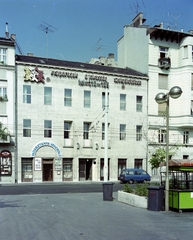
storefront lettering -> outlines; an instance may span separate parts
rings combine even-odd
[[[141,85],[141,81],[140,80],[136,80],[132,78],[115,78],[114,81],[114,83],[122,84],[137,85]]]
[[[35,157],[37,150],[42,147],[47,146],[52,147],[57,153],[58,157],[61,157],[62,155],[59,149],[54,143],[48,142],[41,142],[37,144],[32,150],[31,156],[34,157]]]
[[[85,80],[92,80],[103,81],[107,81],[107,77],[105,76],[94,75],[90,74],[86,74],[85,76]]]
[[[64,72],[58,71],[52,71],[51,74],[51,76],[63,77],[66,78],[64,77],[69,78],[78,78],[78,74],[77,73],[67,72],[62,71]]]
[[[78,83],[80,86],[83,86],[96,87],[109,88],[109,83],[106,81],[97,81],[93,80],[95,81],[91,80],[87,80],[89,81],[83,80],[79,80]]]

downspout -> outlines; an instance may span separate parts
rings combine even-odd
[[[18,126],[17,105],[18,107],[17,100],[17,89],[18,87],[17,82],[18,84],[17,75],[17,69],[16,58],[15,60],[15,183],[18,183]]]

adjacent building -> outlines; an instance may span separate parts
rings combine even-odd
[[[6,32],[6,36],[0,38],[0,120],[3,129],[6,129],[7,136],[6,140],[0,139],[0,182],[15,182],[15,123],[15,40],[14,42],[15,35],[11,35],[10,38],[7,30]]]
[[[164,28],[164,22],[152,27],[145,25],[144,26],[145,20],[142,13],[139,13],[133,20],[132,24],[124,26],[124,34],[118,41],[118,63],[120,67],[129,67],[148,75],[149,76],[148,89],[148,147],[149,159],[156,148],[165,146],[166,142],[166,108],[165,104],[157,104],[155,100],[156,94],[160,92],[168,93],[173,86],[180,86],[183,92],[180,98],[176,99],[170,99],[170,105],[169,109],[170,115],[169,119],[170,123],[169,136],[169,149],[174,153],[173,158],[178,159],[193,159],[193,102],[193,31],[186,32],[174,30],[168,28]]]

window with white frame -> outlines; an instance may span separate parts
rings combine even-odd
[[[136,141],[142,141],[142,126],[141,125],[137,125],[136,128]]]
[[[72,106],[72,89],[64,89],[64,106],[70,106],[68,107]]]
[[[184,131],[183,134],[183,144],[188,144],[189,142],[189,131]]]
[[[122,140],[126,140],[126,124],[120,124],[120,135],[119,139]]]
[[[23,137],[31,137],[31,119],[23,119]]]
[[[120,110],[121,110],[125,111],[126,109],[126,94],[120,94]]]
[[[166,143],[166,130],[164,129],[159,129],[158,134],[158,142],[161,143]]]
[[[91,91],[85,90],[84,93],[84,108],[90,108],[91,106]]]
[[[0,98],[3,100],[7,100],[7,88],[5,87],[0,87]]]
[[[64,123],[64,137],[65,139],[69,139],[70,138],[70,134],[71,124],[73,123],[66,121]]]
[[[167,58],[168,56],[168,48],[166,47],[159,47],[160,57],[161,58]]]
[[[136,111],[138,112],[142,112],[142,96],[136,96]]]
[[[44,120],[44,137],[47,138],[51,138],[52,136],[52,121],[50,120]]]
[[[89,139],[89,133],[90,123],[86,122],[84,122],[83,127],[83,139]]]
[[[158,74],[158,87],[159,89],[163,89],[167,90],[168,88],[168,75],[164,74]]]
[[[27,85],[23,85],[23,103],[26,103],[31,104],[31,86]]]
[[[0,48],[0,61],[1,63],[6,64],[7,53],[7,49],[3,48]]]
[[[52,103],[52,88],[50,87],[44,87],[44,105],[51,105]]]

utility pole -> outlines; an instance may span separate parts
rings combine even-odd
[[[105,96],[105,149],[104,147],[105,151],[104,166],[104,182],[107,182],[108,180],[108,89],[106,85]]]

